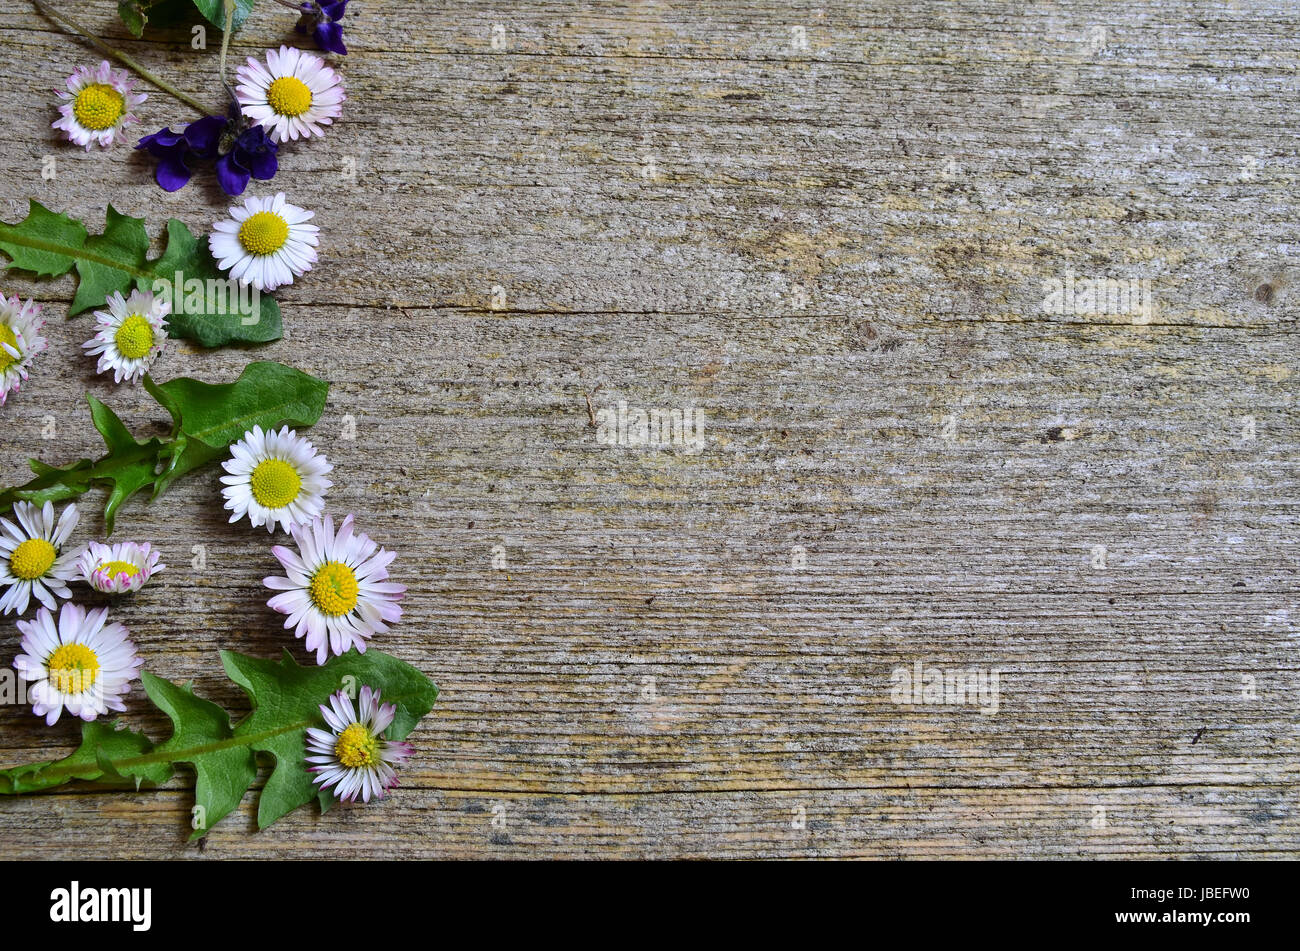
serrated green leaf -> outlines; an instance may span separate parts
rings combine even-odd
[[[405,738],[436,701],[439,690],[427,677],[406,663],[376,650],[361,654],[353,650],[320,666],[299,666],[287,650],[278,664],[223,650],[221,659],[229,676],[246,691],[255,709],[235,728],[236,737],[255,737],[251,747],[274,757],[276,764],[262,791],[258,806],[258,826],[262,829],[294,809],[318,797],[320,790],[314,785],[305,763],[305,733],[308,726],[322,725],[318,708],[330,694],[346,688],[352,696],[364,685],[380,690],[382,702],[397,704],[396,716],[386,736],[396,741]],[[301,724],[285,731],[284,724]]]
[[[113,411],[93,396],[87,393],[93,422],[108,447],[108,456],[114,456],[117,464],[111,470],[101,470],[100,479],[111,483],[111,489],[104,510],[106,533],[112,535],[116,513],[121,504],[135,494],[153,483],[156,478],[157,459],[161,441],[156,438],[143,443],[137,441]]]
[[[194,4],[203,15],[214,25],[220,29],[224,29],[225,17],[223,6],[223,0],[194,0]],[[245,23],[253,8],[255,0],[234,0],[235,6],[233,24],[233,29],[238,30]]]
[[[256,424],[266,429],[281,425],[307,426],[314,424],[323,411],[328,392],[328,384],[298,370],[273,362],[253,362],[246,367],[238,380],[230,384],[209,384],[189,378],[178,378],[157,386],[146,379],[146,388],[173,417],[173,445],[165,455],[164,468],[156,483],[155,496],[163,491],[179,476],[225,454],[230,444],[239,439]]]
[[[56,502],[78,497],[85,492],[88,484],[83,473],[95,465],[90,459],[81,459],[62,467],[50,466],[33,457],[28,464],[37,477],[22,486],[9,488],[0,493],[0,512],[6,512],[15,501],[25,501],[40,505],[47,501]]]
[[[22,486],[9,488],[0,493],[0,511],[6,511],[16,500],[42,504],[46,501],[61,501],[78,497],[95,484],[106,485],[111,489],[105,505],[106,533],[112,534],[117,510],[124,501],[154,482],[162,441],[156,438],[140,443],[133,437],[112,410],[91,395],[87,394],[93,423],[105,441],[107,452],[97,461],[79,460],[64,467],[54,467],[33,459],[28,462],[37,476]]]
[[[0,222],[0,248],[10,259],[10,267],[29,271],[38,276],[57,277],[67,273],[76,263],[76,257],[68,252],[82,250],[89,233],[83,225],[66,215],[51,212],[34,199],[30,199],[28,216],[16,226]]]
[[[137,765],[126,772],[119,772],[112,763],[116,760],[127,762],[152,752],[153,746],[145,735],[126,729],[117,729],[118,724],[96,720],[83,723],[81,744],[76,751],[61,760],[18,767],[0,772],[0,794],[29,793],[51,788],[75,779],[111,783],[135,782],[137,789],[141,781],[159,784],[166,781],[172,773],[171,764],[164,762]]]
[[[108,296],[115,292],[127,293],[134,279],[140,280],[138,276],[145,273],[149,242],[143,219],[121,215],[110,204],[107,208],[105,229],[102,234],[88,236],[84,245],[85,257],[77,260],[76,266],[80,280],[68,314],[73,316],[95,307],[103,307]]]
[[[254,710],[233,728],[224,709],[194,694],[190,686],[181,686],[146,672],[141,674],[146,694],[173,722],[173,737],[155,746],[145,736],[95,720],[83,726],[83,744],[70,756],[54,762],[30,764],[0,771],[0,795],[39,792],[75,779],[114,785],[166,782],[176,763],[189,763],[196,773],[196,805],[202,807],[202,824],[193,837],[199,837],[236,807],[256,776],[256,753],[267,753],[274,765],[259,799],[258,822],[262,829],[295,808],[317,799],[325,813],[334,799],[331,793],[317,789],[307,771],[305,731],[310,727],[325,725],[318,708],[341,688],[354,695],[365,685],[380,691],[382,701],[397,704],[396,716],[386,735],[390,739],[403,740],[432,708],[438,697],[438,687],[416,668],[374,649],[362,655],[354,650],[321,666],[300,666],[286,650],[279,664],[232,652],[222,652],[222,662],[229,676],[246,691]]]
[[[207,241],[199,241],[181,221],[170,219],[167,225],[168,242],[165,252],[150,267],[150,281],[136,281],[141,288],[158,290],[164,287],[173,309],[168,318],[169,335],[192,340],[204,347],[216,347],[231,343],[262,343],[280,339],[282,335],[282,316],[277,302],[269,295],[258,293],[255,299],[249,289],[239,290],[220,270],[210,252]],[[247,295],[248,311],[241,309],[240,293]],[[201,296],[185,288],[204,289]]]
[[[146,12],[147,5],[139,0],[121,0],[118,4],[118,16],[136,38],[142,37],[144,29],[148,21],[148,16]]]
[[[70,316],[104,305],[107,295],[135,286],[161,294],[173,305],[167,328],[171,337],[189,339],[207,348],[236,343],[262,343],[282,337],[282,317],[277,303],[268,295],[243,292],[251,307],[246,314],[240,307],[238,285],[222,275],[205,241],[199,241],[183,222],[170,218],[166,225],[167,245],[159,259],[147,261],[148,239],[143,220],[119,214],[111,205],[107,208],[104,233],[91,236],[83,224],[63,214],[55,214],[31,199],[27,218],[15,225],[0,222],[0,250],[10,259],[7,267],[30,271],[39,276],[59,277],[75,269],[80,280],[70,308]]]
[[[147,695],[173,722],[173,736],[155,748],[155,753],[172,757],[172,761],[190,763],[196,774],[195,799],[197,808],[201,809],[199,824],[191,838],[201,837],[222,818],[238,807],[244,793],[256,777],[257,769],[255,755],[248,744],[234,742],[229,716],[222,708],[193,694],[191,686],[179,686],[144,671],[141,678]]]
[[[162,494],[179,476],[225,455],[230,445],[256,424],[268,429],[283,425],[310,426],[318,420],[325,406],[329,384],[295,369],[274,362],[256,362],[247,366],[237,381],[226,384],[210,384],[184,377],[159,385],[146,376],[145,387],[173,418],[171,437],[138,441],[112,410],[88,393],[92,421],[104,440],[107,452],[96,461],[82,459],[59,468],[34,459],[28,461],[36,477],[26,483],[0,491],[0,512],[6,512],[16,500],[39,503],[77,498],[96,484],[110,488],[105,505],[106,530],[111,535],[119,507],[133,495],[151,486],[153,499]]]

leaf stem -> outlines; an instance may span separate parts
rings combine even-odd
[[[86,261],[124,272],[139,280],[145,280],[153,277],[153,272],[144,270],[123,262],[80,248],[75,248],[33,237],[22,233],[16,227],[0,221],[0,239],[12,244]]]
[[[220,50],[219,69],[219,78],[232,103],[238,102],[237,97],[227,80],[227,58],[229,42],[233,26],[235,7],[234,0],[223,0],[224,25]]]
[[[55,10],[44,0],[33,0],[36,7],[47,17],[66,30],[80,36],[101,52],[126,66],[148,82],[189,106],[204,117],[212,113],[197,100],[177,89],[143,66],[132,57],[110,46],[68,16]]]
[[[255,734],[235,735],[222,740],[185,749],[156,749],[152,752],[108,761],[113,770],[120,773],[120,769],[159,763],[192,762],[194,757],[227,749],[249,746],[295,730],[306,729],[316,721],[307,719]],[[87,763],[64,763],[56,762],[39,769],[41,776],[56,776],[76,774],[87,770]]]

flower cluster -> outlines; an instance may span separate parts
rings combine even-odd
[[[73,597],[68,583],[79,577],[96,590],[116,594],[135,591],[164,566],[148,544],[118,543],[111,547],[93,542],[83,548],[69,549],[67,543],[79,521],[77,506],[70,503],[56,518],[53,504],[47,500],[42,507],[21,500],[12,507],[16,523],[0,517],[0,589],[0,613],[24,615],[33,597],[41,604],[32,620],[18,620],[23,652],[14,660],[14,667],[28,684],[34,712],[52,726],[64,711],[88,721],[108,711],[123,711],[123,700],[142,663],[125,627],[108,619],[108,608],[89,610],[70,601],[59,607],[58,600]]]
[[[0,516],[0,615],[16,614],[22,649],[12,664],[27,686],[34,713],[53,726],[65,712],[86,722],[120,710],[144,663],[127,627],[109,616],[123,596],[134,595],[167,567],[151,544],[133,542],[69,544],[80,518],[75,503],[56,513],[53,501],[13,503],[13,521]],[[288,426],[266,431],[256,425],[230,447],[221,491],[231,520],[289,533],[295,547],[271,547],[284,573],[263,581],[272,592],[267,604],[323,666],[330,656],[366,651],[368,641],[400,620],[405,587],[388,579],[395,555],[355,528],[351,513],[337,526],[324,507],[333,467],[322,453]],[[276,177],[284,144],[319,137],[341,114],[345,95],[341,78],[320,56],[284,45],[238,67],[228,107],[173,130],[170,125],[139,139],[136,148],[154,158],[156,184],[171,193],[184,187],[200,168],[211,165],[222,191],[241,196],[252,182]],[[319,787],[346,801],[381,799],[397,781],[396,769],[413,753],[410,745],[385,738],[397,715],[397,704],[381,702],[381,691],[363,685],[357,701],[341,690],[319,706],[323,726],[306,729],[304,762]],[[250,196],[214,224],[207,245],[217,266],[243,285],[267,292],[292,282],[315,265],[320,234],[312,212],[288,202],[283,191],[270,197]],[[142,289],[112,293],[95,313],[95,333],[81,348],[117,383],[140,383],[166,348],[170,302]],[[113,147],[139,119],[136,110],[147,100],[132,77],[104,61],[96,67],[79,67],[67,78],[54,128],[84,149]],[[26,381],[33,358],[47,347],[38,303],[0,296],[0,405]],[[327,53],[346,54],[342,24],[349,0],[277,0],[299,14],[295,28]],[[78,581],[111,600],[110,607],[87,607],[74,602],[71,584]],[[204,113],[202,106],[120,55],[114,54],[146,78]],[[35,601],[35,616],[23,617]]]
[[[242,195],[252,178],[263,182],[274,177],[279,168],[279,148],[284,142],[324,135],[324,128],[340,116],[345,96],[341,77],[318,56],[283,45],[278,51],[266,50],[264,63],[252,57],[238,69],[234,98],[227,115],[208,115],[193,122],[177,133],[168,127],[140,139],[136,147],[156,158],[155,179],[164,190],[176,191],[188,183],[198,166],[212,162],[219,186],[230,196]]]
[[[33,597],[42,605],[31,620],[18,619],[23,648],[13,665],[28,686],[34,713],[53,726],[64,712],[87,721],[125,708],[124,700],[143,663],[127,628],[109,618],[109,608],[88,609],[71,601],[69,582],[79,578],[97,592],[118,596],[135,592],[166,567],[150,544],[91,542],[75,550],[67,545],[80,517],[74,503],[57,516],[51,502],[38,506],[20,501],[13,506],[17,524],[0,517],[0,611],[24,615]],[[297,550],[278,545],[271,548],[286,574],[263,579],[274,593],[268,602],[320,663],[354,649],[364,654],[369,639],[400,620],[405,586],[389,581],[388,568],[396,556],[354,529],[354,517],[348,514],[336,531],[332,517],[321,513],[332,467],[325,456],[287,427],[267,433],[256,427],[232,447],[223,492],[232,522],[247,516],[252,525],[287,529]],[[320,709],[328,730],[313,728],[307,731],[307,762],[317,784],[345,800],[380,798],[397,782],[395,768],[411,754],[411,746],[383,738],[395,715],[395,705],[380,703],[380,692],[364,686],[356,707],[345,693],[336,694]]]
[[[281,528],[290,534],[297,551],[278,544],[271,549],[286,574],[264,578],[264,585],[278,593],[269,599],[268,607],[287,616],[284,627],[292,630],[322,665],[330,654],[341,655],[354,647],[364,654],[369,639],[400,619],[405,586],[389,581],[388,568],[396,554],[379,546],[367,534],[354,532],[354,515],[348,514],[336,530],[332,516],[323,513],[325,492],[332,484],[325,476],[334,469],[325,456],[287,427],[267,433],[256,427],[231,446],[231,458],[224,462],[223,493],[232,523],[246,516],[254,527]]]
[[[311,270],[318,259],[319,227],[310,222],[315,213],[286,201],[284,192],[267,198],[250,197],[228,211],[227,217],[215,223],[207,242],[217,266],[241,284],[262,291],[273,291]],[[167,346],[170,303],[150,291],[134,290],[127,297],[116,291],[107,298],[104,309],[94,311],[95,333],[81,348],[97,360],[96,373],[112,374],[115,383],[139,384]],[[44,324],[39,303],[0,296],[0,406],[27,381],[33,359],[49,345],[40,332]]]

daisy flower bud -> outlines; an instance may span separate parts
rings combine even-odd
[[[78,561],[78,570],[82,579],[97,591],[110,594],[133,593],[144,585],[153,575],[165,569],[166,565],[160,562],[160,555],[147,543],[141,545],[133,542],[116,543],[110,546],[96,542],[90,542]]]

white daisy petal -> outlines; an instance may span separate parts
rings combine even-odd
[[[7,589],[0,599],[0,613],[24,613],[33,597],[51,610],[57,606],[57,598],[68,598],[72,595],[65,582],[76,576],[78,551],[62,554],[62,547],[78,518],[75,504],[70,504],[56,521],[52,503],[47,502],[42,509],[28,502],[18,501],[12,506],[18,525],[6,520],[0,520],[6,533],[14,537],[4,544],[0,562],[0,588]]]
[[[67,91],[58,93],[60,118],[52,124],[66,139],[89,150],[94,145],[107,148],[126,137],[125,129],[141,120],[132,110],[147,99],[147,94],[134,92],[137,80],[124,70],[113,69],[106,59],[93,71],[80,66],[66,81]],[[333,107],[327,103],[322,103],[319,110],[326,111]]]
[[[41,305],[29,300],[25,304],[19,297],[7,298],[0,294],[0,406],[4,405],[7,398],[11,393],[17,393],[29,375],[29,368],[35,355],[47,349],[48,343],[40,333],[45,321],[40,316]]]
[[[35,714],[46,718],[47,724],[53,725],[64,711],[88,721],[112,710],[125,710],[121,697],[128,692],[143,663],[125,627],[116,622],[106,623],[107,609],[90,612],[71,602],[62,605],[57,622],[58,640],[54,640],[55,621],[49,609],[41,608],[32,621],[18,621],[17,625],[22,634],[21,653],[12,663],[21,678],[29,684],[27,692]]]
[[[364,534],[353,536],[353,516],[346,517],[336,534],[331,516],[316,517],[309,523],[293,523],[288,526],[298,550],[297,555],[281,545],[272,550],[289,575],[264,578],[266,587],[279,593],[268,599],[268,607],[288,616],[284,627],[295,629],[295,637],[305,638],[305,648],[317,654],[317,663],[322,665],[330,654],[341,655],[354,648],[364,653],[367,640],[400,618],[405,586],[388,582],[387,566],[396,555],[380,548]],[[348,558],[354,552],[364,553],[362,558]]]
[[[126,299],[118,291],[107,299],[108,311],[95,311],[97,332],[93,338],[82,345],[88,355],[98,356],[97,373],[113,372],[115,382],[139,383],[163,349],[167,338],[167,317],[171,305],[151,292],[136,290]]]
[[[408,759],[413,750],[409,743],[386,740],[383,735],[395,718],[397,705],[381,703],[380,691],[364,686],[361,691],[360,701],[355,709],[346,692],[341,691],[331,696],[328,705],[321,705],[320,710],[328,731],[315,728],[307,729],[305,760],[316,784],[323,789],[332,789],[336,799],[354,802],[359,797],[365,802],[383,798],[387,789],[397,785],[396,768]]]

